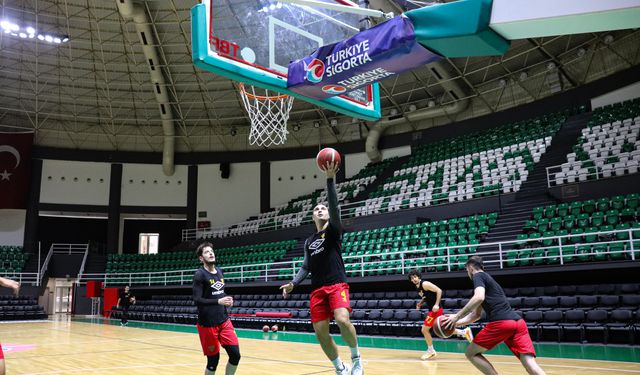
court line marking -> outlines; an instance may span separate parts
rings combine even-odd
[[[117,366],[94,368],[86,368],[67,370],[58,370],[43,372],[25,373],[31,375],[59,374],[64,373],[75,373],[89,371],[107,371],[133,369],[179,367],[202,367],[202,364],[186,363],[176,363],[172,364],[142,365]],[[640,370],[591,367],[564,365],[545,365],[542,367],[547,367],[588,370],[601,371],[631,373],[640,373]],[[472,366],[468,361],[458,360],[443,360],[431,361],[409,360],[378,360],[374,359],[364,361],[365,368],[367,363],[419,363],[423,362],[438,363],[465,363],[469,365],[471,370]],[[281,362],[268,359],[269,360],[251,361],[242,361],[241,364],[282,365]],[[321,362],[326,364],[329,360],[314,360],[312,361],[295,361],[287,362],[287,364],[296,365],[304,364],[309,365],[313,363]],[[516,362],[493,362],[493,364],[519,366],[520,367],[522,363]],[[310,373],[301,373],[304,375],[316,374],[333,370],[329,369]]]
[[[280,364],[294,364],[312,366],[325,367],[318,365],[314,365],[314,363],[326,363],[328,360],[300,361],[288,361],[276,360],[269,358],[249,357],[245,355],[242,357],[260,360],[260,362],[243,361],[243,363]],[[588,370],[589,369],[601,371],[615,371],[629,373],[640,373],[640,370],[626,369],[619,369],[572,365],[564,365],[544,364],[543,367],[551,367]],[[151,346],[178,349],[192,352],[194,351],[199,352],[199,348],[188,348],[142,342],[136,340],[120,338],[109,338],[116,341],[121,341],[135,343],[142,343]],[[364,357],[364,363],[396,363],[400,362],[404,363],[423,362],[416,359],[398,360],[393,360],[375,359],[369,360]],[[54,330],[82,336],[97,337],[104,339],[108,338],[106,337],[99,335],[73,331],[71,325],[67,325],[66,329],[60,328],[52,328]],[[563,358],[555,358],[545,357],[545,360],[552,360],[557,359],[579,361],[593,361],[613,363],[619,363],[638,364],[634,362],[611,361],[597,360],[590,360]],[[434,361],[434,363],[469,363],[465,360],[441,360]],[[146,366],[138,365],[130,368],[147,368],[172,366],[174,365],[154,365]],[[497,364],[512,365],[521,366],[520,362],[515,361],[513,362],[493,362]],[[63,372],[77,372],[77,370],[54,371],[41,374],[55,374]],[[79,352],[75,353],[68,353],[69,355],[88,354],[95,354],[86,352]],[[126,351],[128,350],[105,350],[104,353]],[[487,355],[490,357],[512,357],[507,355]],[[370,348],[380,350],[380,349],[387,350],[398,351],[398,349],[384,348]],[[448,353],[446,354],[457,355],[463,355],[463,353]],[[308,345],[318,345],[314,343],[301,343]],[[188,366],[184,364],[175,364],[175,366]],[[126,367],[114,367],[114,369],[120,369]],[[145,329],[149,332],[153,332],[155,330]],[[190,364],[189,366],[200,366],[198,365]],[[415,350],[402,350],[412,352]],[[263,340],[257,339],[247,339],[250,340]],[[62,354],[57,354],[54,356],[59,356]],[[114,326],[117,329],[121,327]],[[47,357],[45,355],[38,357]],[[19,358],[28,358],[28,356]],[[111,368],[105,368],[106,371]],[[81,369],[84,371],[89,369]]]

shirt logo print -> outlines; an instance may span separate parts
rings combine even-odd
[[[313,241],[309,246],[309,250],[314,250],[311,252],[311,256],[315,255],[323,251],[324,251],[324,247],[322,246],[325,240],[323,238]]]
[[[219,281],[218,281],[213,284],[212,283],[212,288],[217,289],[215,290],[219,290],[223,288],[224,287],[224,283],[223,283]]]

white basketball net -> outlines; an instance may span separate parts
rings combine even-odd
[[[293,102],[293,97],[281,94],[271,95],[268,89],[258,89],[265,92],[263,96],[256,93],[256,87],[240,83],[239,87],[244,106],[248,113],[251,123],[249,138],[250,145],[255,145],[267,147],[274,145],[280,145],[285,143],[287,138],[287,123]]]

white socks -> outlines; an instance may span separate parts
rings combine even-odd
[[[334,366],[336,370],[343,370],[344,366],[342,361],[339,356],[336,359],[332,360],[331,361]]]
[[[359,347],[357,346],[353,347],[350,347],[351,355],[352,358],[355,358],[360,356]]]

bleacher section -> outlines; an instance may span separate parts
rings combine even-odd
[[[573,147],[573,152],[567,155],[567,162],[558,167],[549,169],[550,181],[556,185],[572,183],[637,173],[640,160],[640,142],[639,138],[640,124],[640,98],[607,106],[595,110],[587,128],[582,130],[582,136]]]
[[[492,213],[407,225],[389,227],[345,233],[343,239],[343,254],[347,276],[364,276],[385,275],[406,273],[406,269],[423,268],[432,272],[439,271],[448,271],[445,247],[451,247],[449,250],[452,266],[450,270],[461,270],[469,255],[475,253],[477,246],[497,221],[498,213]],[[287,268],[279,270],[278,279],[285,280],[293,277],[293,269]],[[302,265],[303,257],[293,258],[297,269]]]
[[[615,344],[640,344],[640,284],[604,284],[592,285],[506,288],[505,292],[511,305],[527,322],[533,341],[580,342]],[[419,297],[415,291],[389,292],[351,293],[352,319],[359,333],[368,335],[405,336],[421,337],[420,328],[427,311],[414,309]],[[293,331],[311,331],[308,294],[293,294],[289,300],[283,300],[280,294],[267,295],[234,295],[235,303],[229,310],[235,327],[260,329],[265,324],[275,324]],[[155,296],[151,300],[139,302],[130,308],[130,319],[185,324],[196,324],[197,310],[190,296]],[[445,290],[441,304],[447,313],[455,312],[467,303],[473,291],[469,288],[462,290]],[[255,317],[256,312],[291,312],[291,318],[271,318]],[[472,326],[475,332],[482,328],[485,321],[481,320]],[[121,312],[114,307],[111,318],[119,318]]]
[[[566,111],[516,123],[446,139],[432,144],[414,147],[410,160],[379,186],[360,207],[356,208],[355,216],[362,216],[408,208],[427,206],[489,196],[501,193],[517,192],[543,154],[551,143],[552,137],[566,120],[571,111]]]
[[[259,214],[256,218],[247,221],[227,228],[213,229],[202,234],[201,238],[213,238],[249,234],[264,231],[298,226],[305,221],[311,222],[310,210],[318,203],[326,202],[326,193],[323,188],[306,195],[295,198],[283,205],[277,207],[271,211]],[[376,177],[398,158],[394,157],[375,163],[369,163],[355,175],[345,181],[336,184],[339,202],[353,199],[368,185],[375,181]]]
[[[110,254],[107,261],[106,272],[109,276],[108,282],[112,283],[137,284],[145,284],[163,282],[170,283],[191,280],[194,270],[201,265],[193,250],[182,252],[170,252],[146,255],[138,254]],[[260,270],[265,268],[258,266],[242,266],[259,263],[273,263],[281,259],[287,251],[292,249],[297,243],[296,239],[286,241],[274,242],[219,249],[215,250],[217,264],[224,268],[226,280],[250,281],[260,276]],[[180,274],[162,275],[151,276],[147,273],[164,271],[186,271]],[[133,276],[128,275],[136,273],[145,275]]]
[[[29,320],[46,319],[47,315],[44,311],[43,307],[39,305],[36,297],[24,296],[0,295],[0,320],[4,321],[11,320]]]
[[[29,257],[29,254],[23,252],[23,246],[0,246],[0,274],[11,273],[18,273],[22,272],[25,264]]]
[[[638,193],[625,196],[620,196],[537,207],[533,209],[531,220],[526,222],[522,234],[518,235],[516,247],[522,249],[507,253],[507,266],[515,266],[538,264],[553,264],[577,262],[617,260],[631,259],[640,255],[640,211],[638,207],[639,197]],[[634,248],[635,254],[631,253]]]

